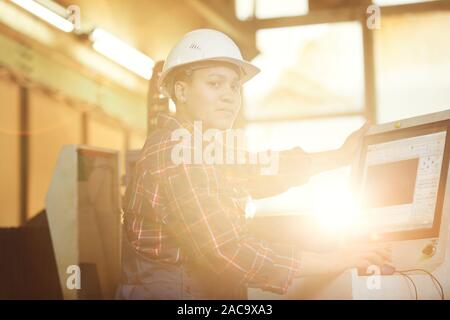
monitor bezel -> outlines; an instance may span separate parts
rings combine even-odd
[[[363,140],[358,167],[358,189],[362,193],[366,154],[368,146],[381,143],[439,132],[446,132],[445,144],[441,169],[441,175],[438,188],[434,218],[432,227],[412,230],[376,233],[376,238],[372,237],[373,233],[359,237],[374,241],[391,241],[410,240],[431,238],[435,238],[439,237],[445,193],[449,165],[450,147],[450,119],[429,123],[377,133],[365,136]]]

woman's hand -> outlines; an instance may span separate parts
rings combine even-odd
[[[366,133],[370,127],[369,122],[366,122],[362,127],[348,136],[340,149],[338,149],[338,162],[342,165],[349,165],[357,154],[362,144],[363,138]]]
[[[360,129],[354,132],[348,136],[341,148],[334,150],[327,151],[314,153],[309,153],[310,161],[310,175],[314,175],[321,172],[328,170],[332,170],[337,168],[351,164],[355,156],[359,154],[358,151],[362,144],[363,138],[365,134],[368,130],[371,127],[367,121]]]
[[[385,264],[390,262],[390,249],[382,247],[351,246],[328,253],[303,252],[301,258],[300,264],[301,266],[297,277],[307,276],[332,275],[341,273],[348,269],[355,268],[361,268],[365,270],[372,265],[382,266]]]

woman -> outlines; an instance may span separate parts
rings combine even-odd
[[[309,154],[297,147],[278,153],[274,172],[263,174],[263,163],[249,159],[263,159],[260,154],[243,153],[242,161],[221,161],[217,148],[211,155],[213,159],[196,159],[197,150],[213,139],[198,139],[209,130],[216,130],[213,135],[216,139],[221,133],[230,132],[241,105],[241,88],[243,83],[249,80],[259,72],[258,68],[243,60],[240,51],[230,38],[216,30],[202,29],[187,33],[169,54],[159,79],[160,92],[176,101],[177,115],[159,114],[157,120],[158,126],[148,137],[135,170],[133,180],[128,187],[124,206],[126,234],[123,268],[123,281],[117,296],[122,299],[245,299],[248,286],[284,294],[294,278],[302,276],[336,274],[353,267],[367,267],[372,264],[383,265],[388,256],[386,250],[341,250],[330,253],[301,252],[294,247],[269,244],[249,236],[246,231],[243,202],[250,196],[257,198],[272,196],[307,181],[310,176],[322,171],[349,164],[358,147],[367,126],[352,134],[339,150]],[[174,136],[180,137],[179,132],[192,134],[189,141],[181,143]],[[225,143],[225,151],[236,148]],[[184,154],[175,161],[173,155],[179,155],[178,150]]]

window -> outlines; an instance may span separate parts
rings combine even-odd
[[[262,52],[252,61],[263,71],[246,85],[244,93],[246,107],[245,115],[248,120],[282,118],[303,117],[334,114],[345,114],[363,112],[364,88],[363,55],[361,28],[358,22],[340,23],[258,30],[257,35],[257,41],[258,49]]]
[[[308,13],[308,0],[280,0],[276,1],[270,0],[235,0],[235,9],[236,17],[241,20],[246,20],[250,19],[254,16],[259,19],[289,16],[303,15]]]
[[[380,6],[389,6],[407,4],[416,3],[434,1],[432,0],[373,0],[373,3]]]
[[[448,34],[443,30],[450,30],[450,13],[436,11],[418,14],[409,14],[381,17],[381,28],[375,32],[374,38],[375,44],[375,54],[377,101],[377,120],[381,123],[448,109],[450,105],[450,43],[448,39]]]

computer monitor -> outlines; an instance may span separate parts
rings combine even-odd
[[[371,135],[365,139],[362,151],[361,167],[362,212],[367,215],[369,229],[378,236],[382,236],[386,240],[395,239],[399,240],[438,237],[442,213],[448,167],[449,153],[450,152],[448,135],[450,120],[440,122]]]
[[[119,151],[103,149],[79,145],[67,145],[62,148],[55,168],[51,184],[46,199],[46,207],[53,246],[58,269],[58,273],[64,299],[113,299],[119,281],[120,273],[120,258],[121,218],[119,182]],[[81,288],[67,287],[67,281],[70,275],[75,273],[72,266],[79,267],[81,274]]]
[[[358,239],[373,242],[389,242],[393,249],[393,266],[403,269],[412,268],[422,268],[431,270],[443,261],[448,231],[448,205],[450,198],[447,190],[450,148],[450,112],[438,113],[375,126],[369,132],[364,138],[360,159],[356,170],[358,194],[361,206],[360,223],[355,235]]]

